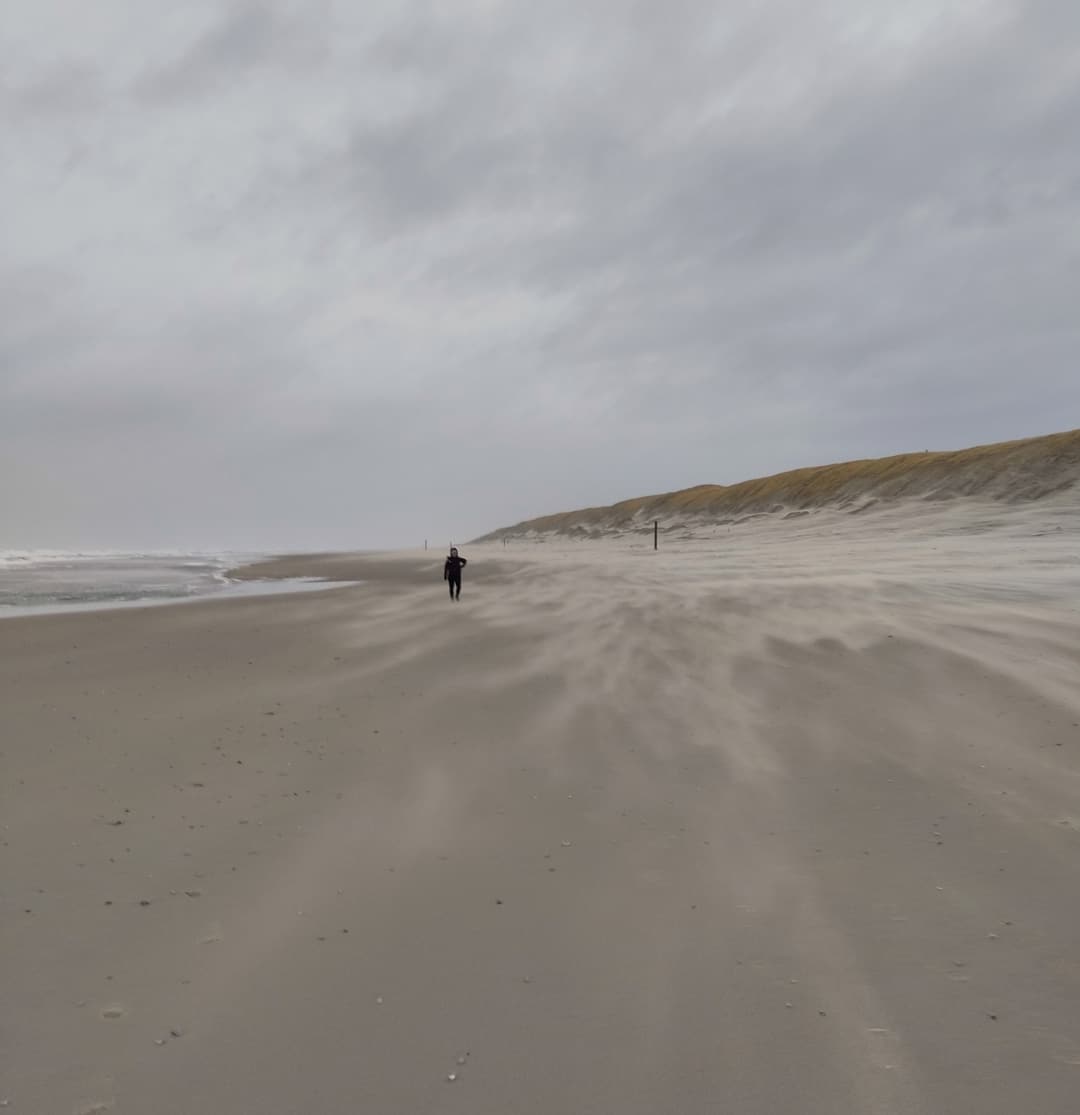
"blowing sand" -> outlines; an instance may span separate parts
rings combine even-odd
[[[0,1097],[13,1112],[190,1115],[761,1113],[1075,1113],[1080,1093],[1080,519],[1073,501],[1002,512],[988,505],[811,516],[647,543],[470,547],[461,603],[447,600],[437,555],[284,559],[260,572],[362,578],[363,584],[326,593],[0,621],[3,889]]]

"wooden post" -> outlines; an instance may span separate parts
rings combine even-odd
[[[654,551],[658,549],[658,520],[654,520]]]

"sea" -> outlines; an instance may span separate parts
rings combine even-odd
[[[35,550],[0,550],[0,619],[20,615],[177,603],[211,597],[222,598],[332,588],[332,583],[315,579],[237,581],[228,577],[228,571],[268,555],[250,553],[66,552]]]

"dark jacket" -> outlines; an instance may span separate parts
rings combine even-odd
[[[461,576],[461,571],[467,563],[467,559],[459,555],[451,555],[446,558],[444,566],[444,580],[460,580]]]

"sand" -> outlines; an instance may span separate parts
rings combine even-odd
[[[470,547],[461,603],[447,600],[437,554],[288,558],[260,572],[363,578],[364,584],[323,593],[0,621],[3,890],[0,1096],[16,1114],[109,1111],[142,1115],[509,1113],[1074,1113],[1080,1087],[1080,524],[1075,502],[1011,510],[973,505],[809,517],[640,543]]]

